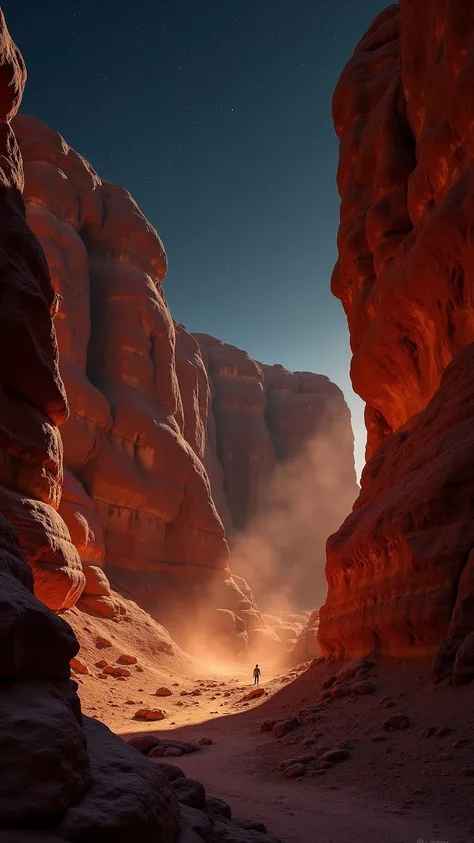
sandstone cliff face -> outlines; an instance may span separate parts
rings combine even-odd
[[[315,434],[332,401],[347,429],[344,441],[338,440],[355,487],[350,420],[341,392],[325,378],[307,373],[290,374],[281,367],[263,367],[242,351],[205,336],[194,337],[172,319],[161,285],[168,266],[163,245],[126,190],[102,181],[83,158],[68,146],[62,137],[33,117],[17,116],[13,125],[24,163],[27,219],[45,251],[54,288],[61,300],[56,319],[61,372],[70,403],[70,415],[62,429],[65,470],[59,511],[69,530],[78,579],[76,590],[54,603],[43,588],[43,597],[53,609],[63,608],[79,600],[79,608],[109,617],[118,616],[125,608],[111,592],[107,577],[116,589],[138,601],[185,644],[193,637],[197,622],[213,631],[227,627],[242,646],[241,611],[251,611],[253,628],[267,629],[244,582],[239,588],[229,574],[226,535],[244,529],[261,508],[278,462],[291,460],[305,441]],[[342,504],[333,526],[341,522],[356,494]],[[215,616],[216,608],[228,610],[232,614]],[[302,578],[311,560],[300,565]]]
[[[354,468],[353,437],[349,410],[340,389],[326,377],[306,372],[291,373],[279,365],[270,366],[259,363],[242,350],[204,334],[196,334],[208,372],[212,394],[208,420],[208,438],[211,454],[207,462],[214,498],[232,540],[231,562],[233,571],[249,579],[258,604],[270,612],[276,605],[309,608],[325,597],[324,552],[327,534],[339,526],[350,511],[358,490]]]
[[[263,385],[264,377],[261,366],[244,351],[207,335],[196,333],[207,366],[213,390],[212,414],[216,432],[216,451],[223,475],[223,485],[234,528],[241,530],[246,526],[252,515],[256,514],[265,487],[269,482],[275,463],[274,451],[265,418],[266,398]]]
[[[212,500],[208,479],[200,459],[204,456],[207,403],[207,378],[195,341],[181,329],[175,329],[160,283],[166,272],[166,255],[159,237],[124,189],[102,182],[84,159],[68,146],[62,137],[34,118],[18,116],[13,123],[25,166],[25,198],[28,222],[37,235],[47,256],[53,285],[62,302],[56,319],[61,371],[71,406],[70,418],[63,427],[65,478],[60,511],[70,530],[87,575],[82,597],[83,605],[110,615],[118,610],[111,597],[100,593],[98,568],[106,566],[108,576],[117,587],[159,615],[170,604],[170,595],[193,589],[227,567],[228,554],[224,530]]]
[[[354,387],[367,403],[368,462],[362,478],[362,492],[352,515],[328,544],[328,600],[321,612],[320,640],[326,651],[348,652],[372,649],[415,652],[436,647],[442,635],[462,633],[458,645],[473,626],[464,610],[459,624],[460,606],[472,603],[472,576],[466,563],[473,542],[470,471],[472,347],[474,337],[472,267],[473,253],[470,231],[474,217],[472,181],[474,171],[473,116],[474,7],[460,0],[423,4],[402,0],[382,13],[362,40],[343,73],[334,97],[334,119],[340,142],[338,184],[342,199],[338,263],[333,275],[332,290],[341,300],[348,318],[353,354],[351,373]]]
[[[52,320],[57,304],[41,248],[26,224],[22,197],[23,175],[20,154],[9,122],[19,105],[26,75],[22,58],[10,38],[0,10],[0,152],[2,163],[0,174],[1,338],[0,358],[2,454],[0,501],[0,643],[2,655],[0,674],[0,838],[7,840],[34,841],[40,839],[60,841],[128,840],[131,836],[149,843],[157,839],[174,843],[179,833],[179,811],[176,799],[163,775],[99,723],[82,718],[76,683],[71,681],[69,664],[79,648],[71,628],[33,595],[33,575],[25,560],[25,551],[34,571],[36,592],[58,608],[69,604],[82,588],[84,579],[79,560],[66,528],[56,511],[62,483],[62,446],[57,426],[67,418],[67,403],[58,368],[57,344]],[[21,547],[4,513],[14,522],[21,539]]]

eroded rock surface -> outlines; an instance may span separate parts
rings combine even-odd
[[[6,840],[89,841],[140,839],[147,843],[160,839],[165,843],[175,843],[180,828],[179,807],[166,778],[102,725],[83,722],[76,683],[70,680],[69,663],[80,649],[70,627],[33,596],[33,575],[25,560],[25,552],[34,571],[36,592],[59,608],[70,603],[84,584],[80,562],[67,530],[54,508],[59,502],[62,477],[62,446],[57,425],[67,418],[67,402],[59,373],[56,339],[52,318],[57,306],[42,250],[26,223],[21,193],[23,178],[21,158],[8,120],[18,108],[26,74],[21,56],[11,40],[0,11],[0,151],[3,165],[0,171],[1,339],[0,367],[2,451],[0,537],[0,648],[2,655],[0,705],[0,836]],[[19,531],[20,542],[4,514],[9,516]]]
[[[109,616],[120,610],[107,591],[107,579],[96,570],[105,566],[110,581],[166,623],[168,606],[182,605],[185,595],[205,586],[227,568],[228,551],[223,527],[212,500],[208,479],[203,466],[207,404],[207,377],[194,339],[178,328],[178,339],[161,286],[167,264],[163,244],[125,189],[103,182],[87,163],[58,134],[34,118],[18,116],[14,125],[24,163],[27,218],[45,250],[55,291],[62,298],[57,321],[61,371],[71,406],[70,418],[63,427],[65,478],[60,510],[87,571],[81,603],[85,609]]]
[[[374,650],[413,654],[434,650],[443,638],[434,673],[452,672],[456,654],[473,627],[472,607],[474,596],[471,549],[474,543],[472,510],[473,370],[472,247],[474,147],[472,138],[474,35],[474,8],[461,0],[435,0],[426,7],[403,0],[380,14],[344,69],[334,97],[334,120],[340,143],[338,183],[342,199],[338,262],[332,280],[333,293],[341,299],[347,315],[353,353],[351,372],[354,388],[367,403],[368,462],[362,476],[360,496],[344,526],[328,540],[328,599],[321,611],[319,638],[325,652],[343,654]],[[459,681],[467,681],[468,643],[459,659]]]
[[[244,351],[205,334],[196,334],[211,383],[212,405],[208,414],[208,448],[207,463],[214,499],[230,534],[232,571],[249,580],[259,606],[270,612],[280,603],[306,609],[324,600],[326,588],[324,573],[325,542],[329,533],[340,525],[350,510],[358,492],[354,467],[353,438],[350,415],[341,390],[326,377],[308,372],[290,372],[280,365],[264,365],[253,359]]]

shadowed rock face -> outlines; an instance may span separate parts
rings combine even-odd
[[[28,843],[39,839],[60,841],[130,840],[130,836],[148,843],[158,840],[175,843],[179,830],[179,808],[170,787],[162,774],[101,724],[82,718],[76,683],[70,680],[69,662],[80,649],[71,628],[33,595],[33,573],[24,560],[26,554],[34,573],[36,593],[59,609],[72,603],[83,587],[84,577],[78,556],[66,527],[57,513],[62,481],[62,444],[57,425],[67,420],[68,408],[59,372],[56,338],[52,320],[57,303],[42,250],[26,223],[22,196],[23,176],[21,157],[8,121],[19,106],[26,75],[22,58],[12,42],[0,10],[0,293],[0,390],[1,467],[0,488],[0,649],[2,654],[0,676],[0,838]],[[5,514],[19,530],[21,545]]]
[[[334,120],[340,143],[338,183],[342,199],[338,262],[332,280],[332,290],[341,300],[347,315],[353,353],[351,372],[354,388],[367,403],[368,463],[362,477],[361,495],[345,525],[328,541],[328,601],[321,611],[320,640],[325,651],[348,652],[372,649],[414,652],[434,648],[449,631],[459,643],[472,627],[472,613],[461,612],[461,605],[473,604],[474,590],[466,563],[474,538],[472,523],[470,453],[472,435],[472,345],[474,338],[472,270],[474,255],[470,232],[473,223],[474,7],[460,0],[415,3],[403,0],[379,15],[344,70],[334,96]]]
[[[166,621],[164,610],[169,604],[171,594],[205,586],[227,568],[228,553],[224,530],[212,500],[208,478],[203,467],[207,405],[207,377],[194,339],[173,324],[161,285],[168,262],[160,239],[125,189],[103,182],[84,159],[68,146],[62,137],[34,118],[18,116],[13,123],[24,163],[27,219],[44,248],[56,292],[62,299],[56,322],[60,354],[60,367],[72,410],[63,429],[65,479],[60,511],[69,528],[88,576],[81,600],[108,615],[117,610],[106,596],[97,601],[98,568],[105,566],[114,585]]]

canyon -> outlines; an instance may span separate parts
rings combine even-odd
[[[328,598],[320,613],[319,641],[325,654],[345,655],[376,651],[399,656],[434,655],[433,672],[437,679],[452,675],[458,685],[474,678],[473,559],[474,522],[471,503],[472,421],[473,309],[470,276],[473,255],[471,238],[473,157],[472,138],[474,35],[474,10],[470,4],[457,0],[426,4],[404,0],[381,13],[359,44],[341,76],[333,101],[334,122],[340,142],[338,185],[342,199],[338,259],[331,286],[346,311],[352,346],[351,374],[354,388],[366,402],[367,462],[362,475],[360,495],[343,526],[329,538],[327,552]]]
[[[55,320],[61,374],[71,411],[60,429],[64,453],[64,478],[53,525],[35,522],[35,534],[11,515],[35,577],[35,594],[56,612],[78,605],[82,610],[113,618],[126,611],[116,592],[133,599],[167,627],[179,643],[189,645],[199,627],[199,649],[207,633],[238,652],[254,640],[278,648],[279,636],[260,615],[249,585],[229,572],[229,541],[265,508],[265,494],[278,466],[288,466],[311,442],[333,441],[334,465],[332,481],[348,492],[338,501],[330,523],[338,527],[356,495],[351,422],[342,392],[324,376],[289,372],[280,366],[262,366],[242,351],[205,335],[193,336],[172,319],[162,286],[168,264],[162,241],[125,189],[103,182],[88,163],[58,134],[35,118],[19,115],[11,121],[23,161],[27,221],[43,248],[59,305]],[[297,566],[301,583],[295,594],[287,593],[287,605],[296,606],[308,592],[303,571],[314,569],[323,581],[326,513],[320,515],[320,566],[312,565],[316,527],[311,525],[312,549]],[[263,583],[285,583],[285,559],[272,560]],[[327,480],[314,464],[322,501]],[[318,518],[317,501],[309,498],[313,522]],[[63,537],[54,557],[50,553],[60,529]]]
[[[164,292],[168,261],[161,238],[125,189],[103,180],[61,135],[36,118],[18,113],[26,80],[26,66],[0,12],[0,245],[2,290],[0,367],[2,451],[0,483],[0,765],[0,843],[129,843],[280,843],[305,843],[317,833],[335,843],[427,839],[463,843],[474,830],[471,815],[474,669],[474,523],[471,504],[474,442],[474,340],[471,297],[472,229],[474,9],[464,0],[401,0],[378,15],[344,69],[334,95],[333,113],[339,148],[340,228],[332,288],[347,316],[352,352],[351,381],[366,405],[367,461],[357,488],[350,414],[341,390],[323,375],[260,363],[243,350],[174,321]],[[262,663],[261,687],[250,686],[249,665]]]

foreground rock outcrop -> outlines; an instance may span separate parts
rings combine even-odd
[[[11,40],[0,11],[0,61],[3,71],[0,83],[1,207],[0,219],[1,289],[2,293],[0,375],[2,398],[0,414],[2,445],[1,508],[17,526],[22,539],[22,549],[5,515],[0,515],[0,645],[2,656],[0,699],[0,840],[40,840],[34,827],[41,827],[44,840],[74,841],[130,840],[130,835],[144,841],[175,843],[180,827],[178,803],[165,777],[101,724],[82,718],[76,683],[71,681],[69,664],[79,648],[71,628],[33,595],[33,575],[25,560],[24,551],[34,567],[38,593],[63,596],[56,602],[68,603],[83,583],[79,559],[66,529],[54,508],[59,503],[62,475],[62,446],[57,425],[67,418],[67,402],[59,373],[56,339],[52,321],[57,305],[42,250],[26,223],[22,198],[23,172],[18,148],[8,121],[19,107],[26,74],[21,55]]]
[[[338,182],[342,199],[338,262],[331,286],[341,300],[348,318],[353,356],[351,371],[354,387],[367,403],[368,462],[363,473],[361,495],[345,524],[328,542],[328,599],[321,611],[319,639],[325,652],[343,654],[376,650],[394,653],[432,652],[446,636],[434,665],[436,676],[452,671],[460,682],[474,675],[472,646],[474,585],[471,550],[474,544],[472,493],[474,323],[472,319],[472,248],[474,148],[472,144],[474,27],[474,8],[461,0],[416,4],[404,0],[379,15],[344,70],[334,97],[335,126],[341,143]]]

